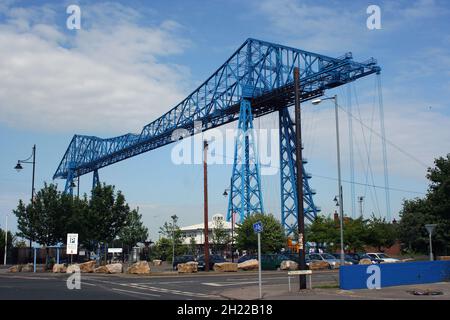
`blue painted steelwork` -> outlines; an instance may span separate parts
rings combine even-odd
[[[284,108],[279,111],[280,135],[279,133],[280,143],[280,172],[281,194],[281,222],[288,236],[292,236],[297,228],[298,215],[297,202],[297,190],[296,147],[295,125],[290,116],[288,108]],[[310,174],[305,171],[306,159],[302,159],[303,177],[303,191],[304,211],[306,219],[313,221],[320,209],[314,204],[313,196],[316,192],[309,185]]]
[[[93,175],[93,180],[92,189],[94,189],[97,185],[101,184],[100,183],[99,177],[98,170],[94,170]]]
[[[175,107],[143,128],[140,134],[129,134],[106,139],[91,136],[75,135],[68,147],[53,177],[66,179],[65,191],[72,193],[71,182],[77,177],[129,158],[171,143],[177,140],[173,134],[176,129],[184,129],[191,135],[198,131],[193,124],[200,121],[202,130],[208,130],[239,119],[241,107],[241,103],[244,98],[250,100],[253,117],[259,117],[293,105],[294,101],[293,70],[297,66],[300,70],[300,99],[304,101],[323,95],[325,90],[336,87],[374,73],[379,73],[381,69],[373,58],[361,63],[353,61],[351,53],[338,58],[334,58],[289,47],[254,39],[247,39],[222,66],[215,71],[209,78]]]
[[[255,142],[252,111],[249,99],[243,99],[241,103],[238,127],[238,132],[235,143],[234,156],[227,216],[227,220],[230,221],[233,212],[239,214],[241,222],[252,213],[264,213],[263,200],[261,189],[260,171],[258,157]]]

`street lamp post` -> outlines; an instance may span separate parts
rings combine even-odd
[[[35,165],[36,145],[33,145],[32,151],[32,155],[26,159],[24,160],[18,160],[18,161],[14,169],[18,172],[23,169],[22,165],[20,164],[24,163],[31,164],[33,165],[32,172],[32,180],[31,199],[31,203],[35,202],[34,201],[34,194],[35,190],[34,186],[35,180]],[[30,236],[29,242],[30,248],[30,259],[31,257],[31,251],[32,243],[33,239],[31,234]],[[32,233],[32,230],[30,230],[30,234]],[[29,160],[32,159],[32,161]]]
[[[437,225],[438,224],[426,224],[425,227],[427,230],[429,234],[429,255],[430,261],[433,261],[434,259],[433,260],[432,243],[432,234]]]
[[[340,263],[343,267],[345,258],[344,252],[343,229],[343,200],[342,189],[341,174],[340,151],[339,129],[338,108],[337,95],[332,96],[334,97],[329,97],[322,99],[319,98],[312,101],[312,104],[317,105],[321,103],[322,101],[329,100],[333,99],[335,104],[335,111],[336,131],[337,153],[338,177],[338,182],[339,202],[340,224],[340,244],[341,248],[340,257]]]
[[[175,252],[175,225],[178,218],[176,215],[172,215],[171,217],[173,221],[172,229],[173,245],[173,254],[172,265],[174,264]]]
[[[235,220],[234,222],[235,217],[235,213],[233,211],[231,214],[231,247],[230,252],[231,250],[231,257],[233,263],[234,261],[234,228]],[[230,189],[226,188],[223,194],[224,197],[227,197],[228,195],[227,191],[230,191]]]
[[[4,257],[4,265],[6,265],[7,253],[7,242],[8,226],[8,214],[7,212],[5,219],[6,220],[5,223],[5,240]]]

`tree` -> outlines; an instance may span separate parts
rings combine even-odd
[[[433,168],[428,168],[426,177],[430,182],[427,194],[424,198],[417,198],[410,200],[405,200],[400,215],[401,218],[398,227],[399,237],[402,243],[403,247],[412,252],[416,252],[427,253],[429,245],[428,234],[424,226],[426,224],[435,223],[437,226],[433,233],[433,248],[436,254],[442,254],[447,255],[450,251],[450,153],[445,156],[435,159]]]
[[[61,193],[57,191],[57,186],[53,184],[49,184],[45,183],[43,188],[36,193],[33,203],[28,204],[26,207],[20,199],[17,209],[13,211],[18,219],[18,227],[19,231],[18,235],[35,241],[45,246],[51,246],[63,241],[65,236],[65,223],[71,213],[61,208]]]
[[[175,256],[177,256],[186,253],[186,247],[182,245],[184,239],[182,233],[180,229],[176,224],[176,218],[175,221],[169,222],[165,222],[163,226],[160,227],[160,231],[161,237],[157,242],[155,247],[156,251],[159,255],[162,260],[172,261],[173,252],[173,248],[175,248]],[[175,240],[175,246],[173,245]]]
[[[247,217],[242,223],[238,224],[235,231],[236,235],[236,247],[241,250],[248,250],[253,252],[257,252],[257,236],[253,229],[253,224],[261,220],[263,227],[263,231],[261,234],[261,249],[262,253],[277,253],[285,244],[286,239],[282,225],[272,214],[266,214],[256,213]]]
[[[139,242],[144,242],[148,237],[148,228],[143,225],[142,219],[142,215],[138,213],[138,208],[131,211],[128,215],[126,220],[125,225],[120,231],[118,236],[120,241],[125,245],[129,247],[135,246]]]
[[[13,249],[14,244],[16,241],[16,236],[9,231],[7,233],[7,248],[8,252],[12,247]],[[4,230],[0,228],[0,247],[1,257],[3,258],[5,243],[5,230]]]
[[[17,217],[17,227],[19,231],[18,234],[19,236],[31,240],[29,241],[34,241],[36,237],[36,229],[33,227],[39,222],[34,215],[34,210],[32,210],[30,205],[26,206],[22,200],[19,201],[17,208],[13,210],[13,214]]]
[[[368,226],[367,223],[369,222],[361,217],[356,219],[348,219],[344,221],[344,246],[350,250],[354,252],[363,251],[366,244],[366,240],[368,231]]]
[[[315,242],[317,245],[317,247],[324,247],[325,243],[332,251],[339,242],[339,226],[332,218],[328,217],[321,216],[317,216],[315,220],[305,229],[305,240],[309,242]]]
[[[95,245],[101,242],[106,243],[110,243],[118,236],[120,232],[126,225],[130,210],[128,204],[126,204],[124,195],[119,190],[116,194],[114,186],[104,184],[102,185],[98,184],[92,191],[91,196],[87,204],[79,203],[79,207],[75,209],[80,214],[79,218],[74,218],[75,225],[78,225],[77,228],[78,233],[82,234],[81,241],[88,248],[93,249]]]
[[[191,236],[189,242],[189,249],[191,254],[194,255],[196,254],[196,249],[197,245],[195,237]]]
[[[365,241],[367,245],[375,247],[380,251],[382,251],[382,248],[386,248],[390,247],[394,244],[397,239],[397,233],[396,226],[392,223],[386,221],[385,218],[377,218],[373,215],[368,224],[366,239]]]
[[[213,221],[212,240],[213,248],[216,253],[220,250],[230,241],[230,237],[228,231],[225,229],[223,220],[221,219],[217,219]]]

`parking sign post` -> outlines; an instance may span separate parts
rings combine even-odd
[[[261,269],[261,233],[263,230],[262,224],[261,221],[259,221],[254,224],[253,225],[254,232],[257,233],[258,245],[258,265],[259,293],[259,298],[262,299],[262,290]]]

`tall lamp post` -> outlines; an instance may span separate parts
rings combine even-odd
[[[7,253],[7,243],[8,227],[8,213],[6,213],[5,222],[5,240],[4,257],[4,265],[6,265]]]
[[[434,259],[433,260],[432,243],[432,234],[437,225],[438,224],[426,224],[425,227],[427,230],[429,234],[429,255],[430,261],[433,261]]]
[[[235,212],[232,212],[231,217],[231,253],[231,257],[233,263],[234,261],[234,228],[235,220],[234,222],[235,216]],[[229,196],[228,195],[227,191],[230,191],[230,189],[228,188],[224,190],[223,196],[225,197]]]
[[[326,100],[334,100],[335,106],[335,111],[336,131],[337,153],[338,175],[338,191],[339,197],[338,201],[339,205],[340,223],[340,244],[341,248],[340,257],[340,265],[343,266],[345,257],[344,252],[343,229],[343,201],[342,188],[341,175],[340,152],[339,129],[338,108],[337,95],[332,96],[334,97],[329,97],[322,99],[319,98],[312,101],[312,105],[317,105]]]
[[[177,221],[178,217],[176,215],[172,215],[171,217],[173,221],[172,230],[173,250],[173,254],[172,265],[174,264],[175,252],[175,225]]]
[[[19,160],[14,168],[17,172],[18,172],[23,169],[22,165],[20,164],[24,163],[31,164],[33,165],[32,174],[32,180],[31,199],[31,203],[35,202],[34,201],[34,194],[35,190],[34,186],[35,178],[35,161],[36,149],[36,145],[33,145],[32,152],[31,156],[24,160]],[[31,257],[32,237],[30,234],[29,244],[30,246],[30,259]],[[30,233],[32,233],[32,230],[30,230]]]

